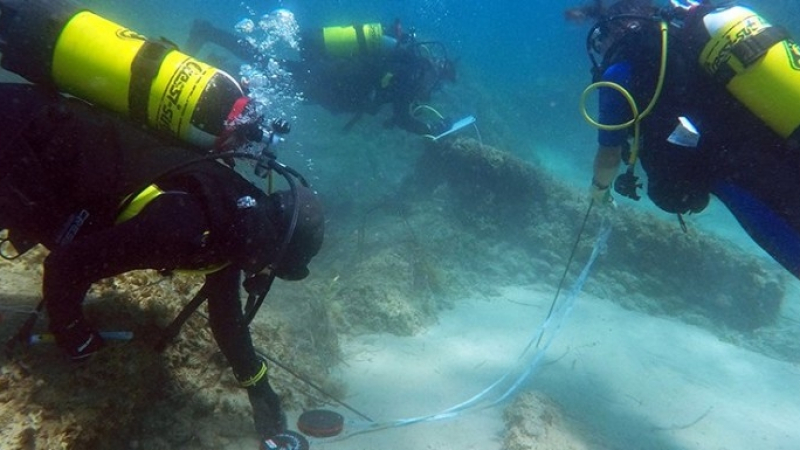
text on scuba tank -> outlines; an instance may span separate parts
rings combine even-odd
[[[179,131],[172,128],[176,128],[173,123],[176,115],[180,114],[185,107],[185,101],[182,102],[183,93],[192,77],[199,77],[203,72],[202,66],[192,59],[189,59],[180,65],[180,69],[173,74],[166,87],[164,93],[159,109],[157,120],[157,128],[165,130]]]
[[[786,50],[789,58],[790,64],[793,70],[800,71],[800,46],[791,39],[786,39],[783,43]]]
[[[116,36],[121,39],[142,40],[147,40],[144,36],[136,32],[126,28],[121,28],[116,31]]]
[[[767,29],[770,25],[757,16],[751,16],[736,25],[722,36],[723,45],[718,51],[714,59],[706,68],[711,73],[716,73],[722,65],[726,63],[730,60],[732,53],[732,48],[740,42]]]

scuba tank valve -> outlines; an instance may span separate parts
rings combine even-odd
[[[285,119],[275,119],[272,122],[266,137],[262,143],[263,146],[256,162],[254,172],[257,177],[264,178],[267,176],[270,169],[270,160],[275,160],[275,155],[271,148],[278,143],[283,141],[282,135],[288,134],[291,130],[290,124]]]

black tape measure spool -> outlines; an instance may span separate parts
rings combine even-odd
[[[333,411],[318,409],[303,412],[298,419],[297,426],[300,431],[306,435],[319,438],[336,436],[342,432],[344,423],[343,416]]]
[[[309,443],[302,435],[293,431],[287,430],[267,440],[261,442],[260,450],[309,450]]]

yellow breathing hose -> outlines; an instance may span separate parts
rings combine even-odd
[[[414,117],[417,117],[417,115],[421,110],[425,110],[430,112],[437,116],[439,119],[443,119],[444,117],[439,111],[432,107],[424,104],[420,104],[413,107],[410,114]]]
[[[432,107],[428,105],[424,104],[418,104],[418,105],[411,107],[411,117],[418,117],[418,113],[421,111],[429,111],[440,119],[444,119],[444,117],[439,111]],[[428,134],[422,136],[430,139],[433,139],[435,136]]]
[[[634,126],[634,135],[628,162],[629,170],[633,168],[638,158],[640,135],[640,121],[652,111],[662,91],[665,77],[668,46],[668,24],[662,20],[660,24],[661,42],[661,58],[658,79],[655,91],[648,106],[640,114],[635,100],[628,90],[616,83],[603,81],[593,83],[584,90],[580,99],[580,109],[585,120],[595,127],[602,130],[613,131],[619,130]],[[602,124],[592,118],[589,114],[586,106],[586,102],[589,94],[600,88],[610,88],[618,91],[627,101],[631,109],[633,119],[620,124]]]

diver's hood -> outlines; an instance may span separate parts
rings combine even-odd
[[[295,197],[290,190],[277,191],[257,201],[245,196],[238,201],[243,203],[238,211],[231,240],[231,249],[234,261],[241,269],[249,273],[258,273],[270,267],[277,277],[287,280],[297,280],[305,278],[309,274],[308,263],[320,250],[324,237],[324,217],[319,199],[311,189],[304,187],[297,187],[297,198],[299,207],[297,221],[293,229],[291,225],[295,204]],[[285,241],[287,233],[292,233],[289,242]]]
[[[320,251],[324,238],[324,216],[321,203],[316,195],[311,189],[301,186],[296,189],[296,199],[290,190],[278,191],[268,196],[268,213],[271,221],[281,238],[281,246],[286,233],[292,233],[291,238],[281,258],[273,263],[273,268],[276,276],[286,280],[297,280],[305,278],[309,273],[308,265],[312,258]],[[299,207],[297,221],[292,231],[291,223],[295,207],[295,199]]]

